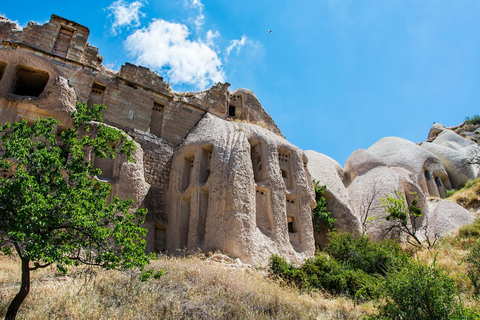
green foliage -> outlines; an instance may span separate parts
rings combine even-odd
[[[392,221],[393,223],[388,232],[396,229],[404,233],[415,241],[413,242],[408,239],[406,240],[415,247],[422,247],[423,245],[421,241],[417,236],[417,231],[419,228],[420,219],[423,215],[421,208],[418,205],[418,195],[415,193],[411,193],[416,196],[410,205],[408,207],[404,194],[398,191],[395,191],[395,195],[391,196],[387,194],[386,197],[381,199],[381,205],[384,210],[385,217],[387,221]],[[427,228],[423,227],[427,239],[428,249],[435,245],[437,238],[436,236],[433,242],[428,238]]]
[[[464,261],[467,265],[467,274],[473,285],[475,290],[475,294],[478,294],[480,287],[480,240],[477,240],[468,253],[464,259]]]
[[[332,233],[330,236],[330,242],[325,250],[331,257],[352,269],[358,269],[370,274],[376,274],[384,276],[387,270],[398,267],[409,260],[408,256],[402,249],[399,244],[389,240],[383,241],[379,243],[374,242],[364,235],[356,236],[346,233]]]
[[[334,294],[348,295],[357,299],[368,299],[378,297],[379,291],[379,286],[382,282],[382,278],[386,275],[386,270],[397,268],[410,259],[397,244],[391,241],[385,241],[381,243],[375,243],[365,236],[356,237],[349,234],[343,234],[331,233],[330,237],[331,243],[326,247],[324,252],[318,254],[314,257],[306,260],[304,264],[299,268],[280,257],[276,256],[270,258],[270,268],[272,273],[301,288],[310,289],[322,289]]]
[[[472,117],[468,117],[468,115],[465,119],[465,124],[469,125],[470,124],[476,125],[480,125],[480,115],[477,114]]]
[[[154,270],[147,270],[143,272],[140,276],[140,280],[141,282],[145,282],[149,281],[153,276],[153,279],[157,280],[159,279],[165,274],[166,270],[165,269],[161,269],[155,273]]]
[[[69,266],[83,264],[97,266],[107,269],[121,268],[126,269],[145,266],[153,256],[144,254],[146,230],[140,227],[147,210],[138,210],[134,213],[130,208],[133,202],[131,199],[123,201],[117,198],[107,202],[112,186],[95,178],[101,171],[93,166],[84,156],[90,150],[98,157],[103,158],[107,157],[114,158],[117,153],[122,153],[131,161],[135,146],[125,133],[100,123],[95,124],[91,121],[102,121],[101,111],[105,107],[96,105],[89,107],[84,103],[78,105],[76,111],[72,114],[73,126],[56,135],[57,128],[60,123],[52,118],[38,120],[30,126],[24,121],[17,123],[7,123],[0,127],[1,138],[0,147],[4,152],[0,159],[0,250],[9,255],[14,248],[29,271],[55,263],[60,271],[65,272]]]
[[[413,262],[400,269],[392,272],[383,285],[386,303],[378,307],[378,313],[369,319],[413,319],[417,320],[446,319],[478,319],[478,315],[469,310],[464,308],[460,302],[460,298],[456,286],[455,281],[448,276],[445,270],[440,268],[435,265],[426,265],[415,262]]]
[[[480,218],[478,218],[471,224],[462,226],[458,231],[458,237],[463,238],[479,238],[480,236]]]
[[[313,179],[314,190],[315,188],[315,193],[316,207],[312,211],[312,218],[314,227],[316,231],[321,233],[325,231],[321,228],[324,226],[331,230],[334,230],[336,219],[332,218],[330,213],[327,209],[326,200],[323,196],[326,189],[326,185],[321,185],[319,181]]]

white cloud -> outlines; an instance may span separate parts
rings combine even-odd
[[[188,27],[182,24],[169,22],[161,19],[154,19],[147,27],[137,30],[126,39],[125,43],[125,47],[129,53],[136,57],[135,63],[141,64],[156,70],[167,76],[172,84],[186,84],[195,86],[199,89],[203,89],[212,84],[218,82],[223,82],[225,77],[224,71],[222,67],[222,63],[217,54],[212,48],[213,44],[213,39],[217,34],[212,32],[207,33],[206,43],[201,40],[193,41],[188,39],[189,33]]]
[[[237,49],[237,54],[240,53],[241,50],[245,45],[249,39],[244,35],[240,38],[242,39],[238,39],[230,40],[230,46],[227,47],[226,52],[227,56],[230,55],[231,51],[235,48]]]
[[[214,39],[220,36],[220,33],[217,31],[213,32],[212,30],[208,30],[207,33],[205,42],[208,46],[213,47],[215,46],[214,41]]]
[[[204,6],[200,0],[184,0],[184,6],[187,8],[193,9],[198,11],[198,14],[195,19],[191,19],[198,30],[204,23],[205,16],[203,15]]]
[[[135,1],[129,4],[123,0],[117,0],[112,3],[107,9],[111,11],[108,17],[113,16],[113,20],[111,28],[114,34],[118,33],[122,27],[136,27],[140,25],[140,18],[145,16],[145,14],[139,10],[144,6],[140,1]]]

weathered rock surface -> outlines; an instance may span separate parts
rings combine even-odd
[[[443,236],[447,235],[465,225],[473,223],[475,217],[467,210],[453,202],[448,200],[438,199],[431,199],[428,204],[429,206],[428,214],[426,215],[427,219],[424,220],[424,224],[428,224],[427,226],[428,234],[431,239],[434,239],[435,235]]]
[[[392,223],[385,220],[380,198],[386,198],[386,195],[394,195],[395,191],[403,191],[399,175],[394,171],[386,166],[384,162],[366,150],[358,149],[348,159],[345,166],[345,172],[349,179],[348,194],[353,203],[355,212],[361,221],[364,221],[363,226],[366,230],[366,234],[376,241],[380,241],[384,239],[397,238],[401,235],[391,232],[387,232]],[[371,221],[366,221],[367,218],[372,218]]]
[[[327,156],[311,150],[308,150],[304,152],[308,159],[308,166],[312,179],[318,180],[321,185],[327,185],[324,195],[327,205],[327,209],[330,211],[333,218],[337,219],[336,229],[343,232],[358,233],[362,233],[362,228],[359,217],[355,214],[351,200],[343,183],[344,173],[343,169],[339,163]]]
[[[169,227],[167,233],[168,250],[185,247],[189,250],[221,250],[248,263],[266,263],[272,253],[280,254],[294,261],[300,261],[314,253],[314,244],[311,217],[311,210],[314,203],[313,190],[306,171],[303,152],[282,138],[258,126],[237,122],[231,122],[206,114],[176,153],[173,160],[170,181]]]

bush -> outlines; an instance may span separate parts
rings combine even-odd
[[[469,125],[471,124],[475,125],[479,125],[480,123],[480,115],[477,114],[472,117],[466,117],[465,120],[465,124]]]
[[[330,233],[331,239],[329,245],[325,248],[325,252],[318,253],[315,257],[306,260],[299,269],[281,257],[274,255],[270,258],[270,268],[273,274],[303,289],[321,289],[336,295],[347,295],[354,298],[363,300],[377,297],[379,294],[378,285],[382,282],[387,270],[397,269],[409,259],[406,253],[404,253],[398,244],[391,241],[385,241],[381,243],[375,243],[365,236],[353,236],[349,234],[337,233]]]
[[[378,307],[378,313],[369,319],[402,319],[429,320],[434,319],[439,320],[446,319],[478,319],[478,315],[469,310],[464,308],[460,302],[459,295],[456,286],[455,281],[448,276],[445,271],[435,265],[426,265],[414,262],[407,265],[397,271],[393,271],[390,276],[386,279],[384,286],[384,295],[387,303]]]
[[[336,219],[333,218],[327,208],[326,200],[323,196],[326,189],[326,185],[321,185],[319,181],[313,180],[314,189],[315,191],[316,207],[312,211],[312,219],[314,227],[317,232],[322,233],[323,231],[323,226],[326,226],[330,230],[334,230]]]
[[[383,241],[379,243],[374,242],[364,235],[356,236],[346,233],[332,233],[330,236],[330,244],[324,249],[328,254],[345,265],[352,269],[359,269],[371,275],[376,274],[385,275],[387,269],[391,269],[401,265],[408,260],[408,256],[396,242],[389,240]]]
[[[473,285],[475,290],[475,294],[478,294],[480,287],[480,241],[477,241],[471,249],[470,251],[464,259],[467,265],[467,274]]]

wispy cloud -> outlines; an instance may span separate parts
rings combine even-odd
[[[191,18],[192,21],[193,19],[193,23],[197,29],[198,30],[204,23],[205,17],[203,13],[204,9],[204,6],[200,0],[184,0],[184,6],[187,8],[192,9],[197,11],[197,14],[195,18]]]
[[[201,90],[214,83],[224,81],[225,76],[221,61],[217,54],[213,48],[213,38],[218,35],[212,32],[208,33],[205,41],[199,40],[190,40],[188,27],[182,24],[169,22],[161,19],[154,19],[147,27],[137,30],[128,37],[125,42],[125,47],[136,60],[135,62],[154,69],[167,76],[172,84],[186,84],[194,86]]]
[[[249,42],[248,36],[247,38],[244,34],[241,38],[242,39],[238,39],[230,40],[230,46],[228,46],[226,50],[226,54],[227,56],[230,55],[231,51],[236,48],[237,55],[246,44],[248,40]]]
[[[109,17],[113,17],[113,19],[111,27],[114,34],[121,32],[121,28],[128,27],[126,28],[134,27],[138,27],[140,24],[140,18],[145,16],[145,14],[139,10],[145,5],[141,1],[136,1],[129,3],[123,0],[117,0],[110,4],[111,5],[107,8],[110,12]]]

